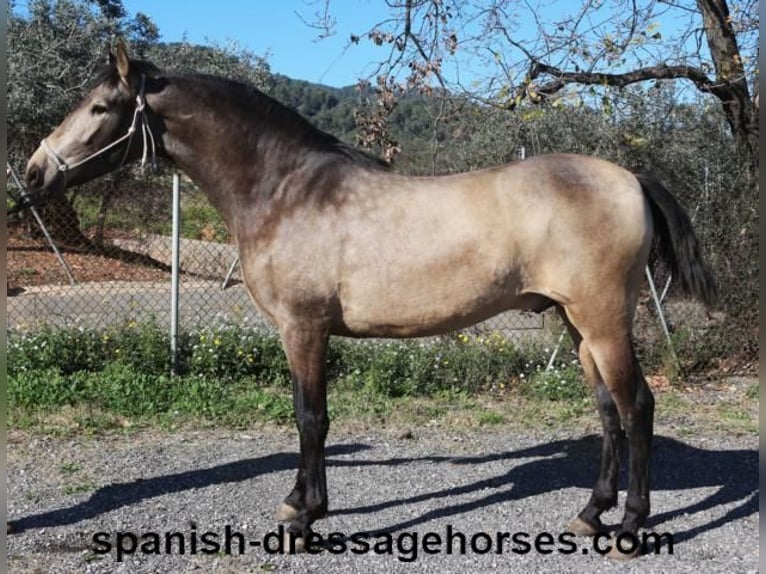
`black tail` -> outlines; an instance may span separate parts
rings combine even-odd
[[[656,241],[661,255],[669,265],[673,278],[679,282],[684,293],[699,300],[709,307],[715,306],[717,299],[717,291],[712,273],[702,256],[699,243],[694,233],[690,219],[682,207],[669,191],[651,174],[638,174],[637,177],[649,202],[654,222]]]

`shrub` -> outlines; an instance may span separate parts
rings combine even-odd
[[[530,376],[529,383],[525,386],[525,391],[534,396],[549,400],[574,400],[586,398],[589,393],[589,388],[583,377],[580,365],[574,362],[560,364],[549,370],[539,369]]]
[[[88,330],[80,328],[51,328],[32,333],[10,333],[8,350],[9,406],[30,411],[42,411],[81,404],[126,417],[148,417],[162,414],[199,416],[240,425],[257,416],[280,422],[291,420],[293,407],[288,390],[291,375],[277,335],[260,330],[225,324],[208,326],[181,334],[178,347],[179,376],[170,376],[169,336],[154,323],[138,324],[132,321],[107,330]],[[514,347],[499,334],[476,336],[460,334],[453,337],[413,340],[366,341],[332,340],[328,353],[328,374],[331,384],[338,384],[373,402],[390,398],[426,395],[466,395],[504,387],[512,378],[521,378],[530,365],[543,365],[546,351],[536,346]],[[540,372],[531,380],[530,393],[549,399],[579,397],[584,391],[575,364],[548,373]]]

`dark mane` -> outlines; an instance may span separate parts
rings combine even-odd
[[[340,140],[335,136],[319,129],[297,112],[258,89],[250,83],[208,74],[194,73],[180,73],[174,77],[191,79],[216,91],[223,91],[229,98],[233,98],[242,108],[258,115],[259,121],[270,125],[299,139],[302,144],[308,145],[319,151],[335,154],[358,165],[374,169],[387,169],[391,166],[383,160],[369,153],[354,147]]]
[[[335,136],[317,128],[296,111],[286,106],[249,83],[208,74],[189,72],[168,72],[161,70],[150,62],[142,60],[131,60],[131,66],[152,79],[165,75],[181,79],[187,79],[208,87],[215,93],[225,95],[225,99],[235,101],[239,107],[251,113],[257,113],[259,121],[267,123],[279,130],[288,132],[302,143],[322,152],[334,154],[357,165],[372,169],[390,169],[389,163],[369,153],[354,147],[340,140]],[[97,72],[91,87],[107,82],[114,83],[118,81],[118,74],[115,66],[107,64]]]

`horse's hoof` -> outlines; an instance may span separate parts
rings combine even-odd
[[[573,533],[577,536],[586,537],[592,537],[601,532],[601,530],[587,523],[578,516],[572,520],[566,530]]]
[[[612,560],[621,560],[621,561],[633,559],[639,555],[639,549],[636,545],[631,552],[624,552],[619,549],[617,543],[616,539],[613,537],[610,542],[612,546],[606,557]]]
[[[275,519],[279,522],[291,522],[298,517],[299,511],[295,508],[287,503],[283,502],[278,508],[275,513]]]

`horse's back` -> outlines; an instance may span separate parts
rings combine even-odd
[[[377,185],[389,186],[349,209],[349,216],[342,226],[348,237],[338,264],[340,299],[350,330],[399,334],[425,333],[464,326],[510,308],[538,308],[546,305],[537,295],[558,303],[595,296],[596,280],[619,280],[621,275],[635,275],[636,262],[645,259],[651,236],[651,225],[640,185],[630,173],[609,162],[580,156],[545,156],[476,172],[443,177],[413,178],[383,175]]]
[[[410,177],[384,172],[361,170],[349,174],[334,206],[319,209],[309,204],[285,217],[268,246],[261,244],[252,257],[249,285],[256,299],[275,316],[324,312],[336,332],[354,335],[403,336],[430,334],[466,326],[510,308],[538,308],[596,295],[599,281],[615,282],[635,273],[636,264],[645,259],[652,230],[641,188],[632,174],[604,160],[572,155],[551,155],[470,173],[432,177]]]

